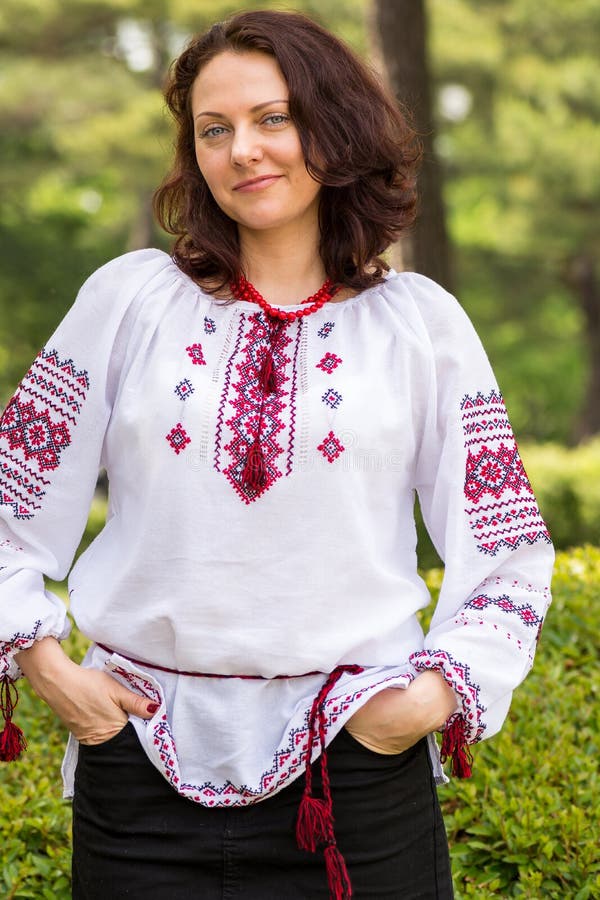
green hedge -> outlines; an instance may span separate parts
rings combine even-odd
[[[501,734],[475,748],[474,778],[440,788],[452,851],[457,900],[520,897],[529,900],[589,900],[600,895],[598,807],[600,742],[599,667],[600,628],[595,607],[600,583],[600,550],[590,546],[559,555],[554,582],[555,599],[544,629],[535,669],[515,697],[510,717]],[[61,799],[59,769],[65,735],[46,708],[30,694],[24,682],[18,720],[25,724],[30,747],[21,762],[0,766],[0,896],[7,898],[40,898],[68,900],[70,805]],[[85,647],[80,635],[69,639],[71,655],[80,657]],[[428,584],[435,594],[442,576],[439,570],[428,572]]]
[[[528,445],[522,448],[523,460],[538,498],[541,510],[548,524],[555,544],[558,548],[565,549],[587,543],[600,544],[600,438],[571,449],[552,444]]]

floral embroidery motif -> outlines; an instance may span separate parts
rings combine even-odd
[[[329,321],[324,323],[317,333],[320,338],[324,339],[328,337],[334,329],[335,323]]]
[[[277,390],[273,393],[265,393],[259,382],[262,361],[270,345],[271,336],[270,325],[262,313],[240,315],[237,336],[225,370],[224,383],[218,410],[214,461],[215,469],[224,474],[240,498],[247,504],[255,501],[279,479],[291,472],[295,429],[295,408],[296,386],[295,371],[297,355],[303,323],[299,323],[293,339],[286,327],[281,329],[272,348],[273,368],[277,375]],[[261,488],[253,488],[242,483],[242,477],[249,449],[256,437],[262,407],[260,442],[265,465],[265,481]],[[289,352],[295,343],[293,354]]]
[[[331,430],[318,447],[318,449],[330,464],[341,455],[345,448]]]
[[[469,743],[474,743],[481,739],[486,727],[482,717],[486,710],[480,700],[480,686],[473,681],[468,665],[458,661],[449,653],[440,649],[418,651],[410,656],[410,663],[420,672],[429,669],[439,671],[444,677],[447,682],[461,698],[463,710],[463,718],[467,726],[467,738]]]
[[[465,603],[465,608],[469,608],[477,610],[483,610],[490,606],[494,606],[508,614],[516,614],[526,627],[539,627],[542,622],[542,617],[538,616],[532,606],[526,603],[519,605],[514,604],[508,595],[503,595],[499,597],[492,597],[482,594],[477,596]]]
[[[206,334],[214,334],[216,331],[216,325],[215,321],[211,318],[204,316],[204,330]]]
[[[484,553],[495,556],[502,547],[514,549],[524,543],[531,544],[539,540],[550,541],[548,532],[539,512],[531,487],[520,458],[501,394],[494,389],[487,396],[479,392],[473,397],[466,395],[461,404],[463,430],[467,455],[464,492],[467,503],[465,510],[479,550]]]
[[[191,441],[181,423],[177,423],[166,436],[166,439],[176,454],[179,455]]]
[[[202,347],[200,343],[195,343],[185,348],[194,365],[206,365],[206,363],[203,352]]]
[[[78,370],[71,359],[61,360],[56,350],[43,348],[40,352],[7,406],[0,420],[0,443],[5,442],[7,447],[0,460],[0,505],[9,507],[16,519],[30,519],[41,506],[41,502],[51,481],[44,476],[58,469],[63,452],[71,445],[73,429],[76,425],[89,389],[88,373],[84,370]]]
[[[333,371],[342,363],[342,359],[336,355],[328,352],[322,358],[315,366],[327,374],[329,374]]]
[[[184,379],[175,386],[174,392],[181,400],[185,400],[189,396],[194,393],[194,388],[191,382],[187,379]]]
[[[343,399],[341,394],[333,389],[329,389],[322,395],[322,401],[331,408],[335,409],[339,406]]]

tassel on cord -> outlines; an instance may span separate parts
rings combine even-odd
[[[276,393],[277,389],[277,384],[276,375],[273,363],[273,356],[272,349],[268,349],[264,356],[259,375],[259,383],[264,393],[269,394]]]
[[[287,323],[283,321],[278,321],[272,324],[272,328],[269,333],[269,346],[264,356],[259,375],[259,383],[262,389],[265,394],[272,394],[277,392],[277,375],[274,363],[274,356],[281,334]]]
[[[4,727],[0,735],[0,762],[11,762],[18,759],[27,746],[27,742],[21,729],[12,722],[12,715],[18,702],[18,690],[9,679],[4,679],[0,684],[0,711],[4,720]]]
[[[260,440],[260,431],[250,447],[244,467],[241,478],[242,485],[246,488],[250,488],[258,491],[265,485],[267,478],[266,466]]]
[[[335,844],[327,846],[324,852],[326,869],[331,900],[349,900],[352,896],[352,888],[351,883],[344,858]]]
[[[318,845],[326,841],[329,833],[330,812],[324,800],[312,797],[305,792],[302,798],[298,812],[296,827],[297,844],[300,848],[314,853]]]
[[[443,764],[449,757],[452,762],[451,769],[452,775],[462,778],[471,778],[473,760],[472,755],[466,740],[464,719],[461,715],[457,715],[444,727],[440,757]]]
[[[326,720],[324,706],[329,694],[343,673],[359,674],[364,668],[354,665],[339,665],[328,677],[315,698],[309,715],[306,757],[305,785],[296,823],[296,837],[299,848],[314,852],[320,844],[325,844],[324,856],[331,900],[349,900],[352,896],[352,887],[344,859],[336,844],[331,792],[325,745],[326,733]],[[320,763],[323,798],[312,797],[312,753],[315,740],[321,747]]]

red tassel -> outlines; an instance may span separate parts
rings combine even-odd
[[[272,350],[268,350],[264,356],[259,376],[259,383],[264,393],[269,394],[276,393],[277,389],[277,384],[276,373],[274,368]]]
[[[473,757],[466,741],[464,718],[459,715],[444,727],[440,757],[443,764],[450,757],[452,761],[451,771],[454,776],[462,778],[468,778],[472,776]]]
[[[244,487],[259,490],[265,485],[267,478],[266,465],[258,434],[253,443],[249,449],[246,462],[242,474],[241,480]]]
[[[0,684],[0,708],[5,724],[0,736],[0,762],[14,762],[27,747],[27,742],[21,729],[12,722],[12,714],[18,702],[18,693],[16,687],[8,680],[3,680]],[[11,694],[11,689],[14,693],[14,698]]]
[[[324,852],[326,869],[330,895],[330,900],[349,900],[352,896],[352,887],[344,858],[338,849],[336,845],[329,845]]]
[[[300,803],[296,825],[296,839],[299,848],[315,853],[318,845],[327,840],[331,829],[331,813],[324,800],[312,797],[305,792]]]

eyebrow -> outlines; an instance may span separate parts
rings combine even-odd
[[[270,100],[256,105],[249,110],[253,113],[260,110],[265,107],[278,103],[284,103],[289,105],[289,100],[285,99],[280,99],[276,100]],[[197,114],[194,118],[196,119],[202,116],[207,116],[222,117],[223,113],[212,111],[204,111]]]

